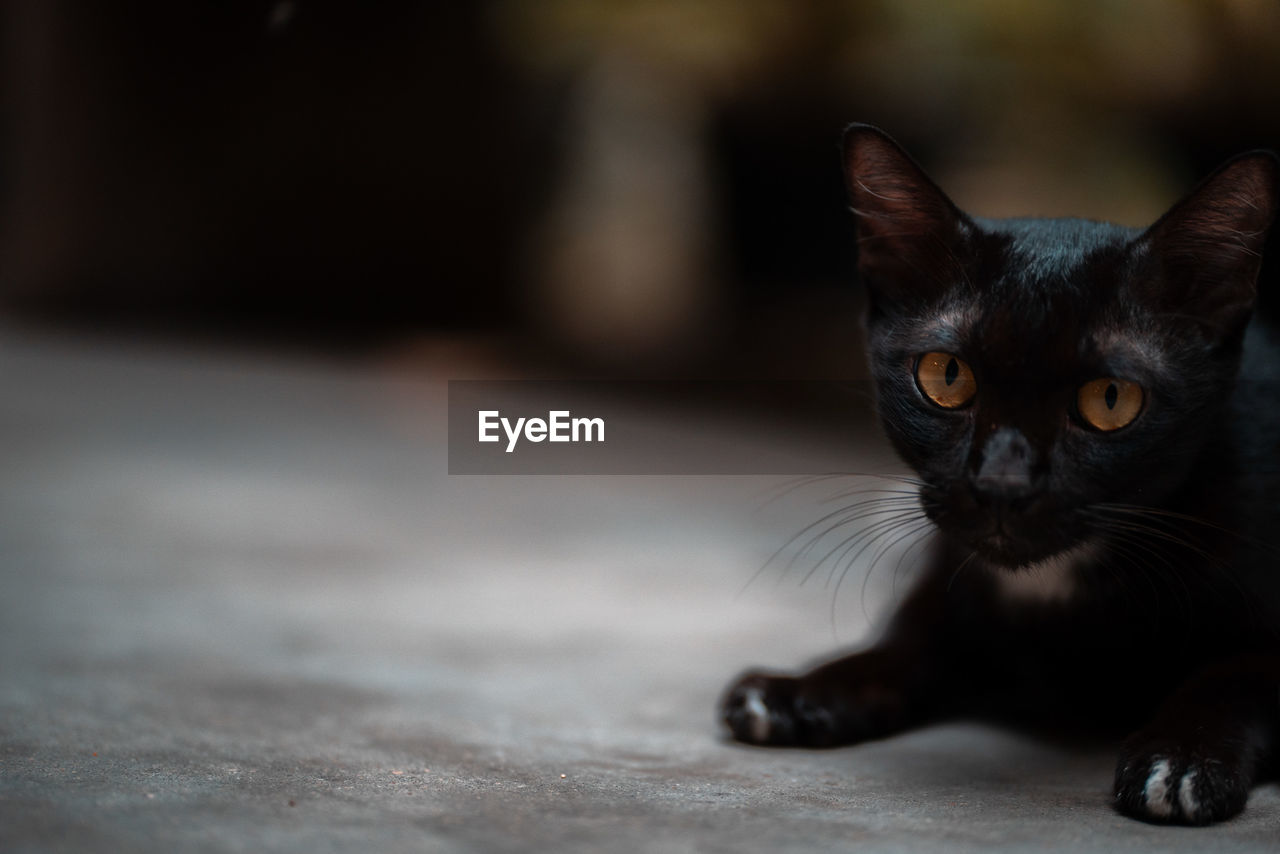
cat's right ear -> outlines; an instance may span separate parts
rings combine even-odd
[[[884,132],[870,125],[854,124],[844,134],[844,160],[846,183],[852,209],[857,217],[858,269],[875,305],[908,309],[930,304],[956,285],[968,280],[966,247],[974,230],[971,223],[904,150]]]
[[[1165,312],[1191,318],[1213,338],[1237,341],[1255,303],[1263,250],[1280,202],[1280,161],[1270,152],[1261,151],[1242,154],[1223,165],[1149,228],[1134,246],[1141,261],[1135,281],[1135,291],[1147,302]]]

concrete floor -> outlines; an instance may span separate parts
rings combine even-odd
[[[0,329],[0,847],[0,851],[829,851],[1254,851],[1280,848],[1280,788],[1261,787],[1243,817],[1212,829],[1161,828],[1122,819],[1109,809],[1110,750],[1077,752],[983,726],[959,723],[832,752],[766,751],[725,743],[712,712],[725,681],[748,664],[793,666],[867,632],[863,611],[880,612],[894,591],[879,577],[864,597],[849,583],[836,600],[827,585],[766,577],[738,593],[769,553],[813,516],[819,499],[802,497],[758,510],[775,479],[735,477],[452,477],[447,474],[443,376],[92,344]]]

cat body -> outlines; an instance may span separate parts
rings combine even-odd
[[[860,276],[868,290],[867,347],[881,421],[898,454],[919,476],[921,510],[938,529],[926,567],[876,645],[795,676],[750,672],[732,684],[721,705],[731,735],[748,743],[818,747],[848,744],[954,716],[984,714],[1115,728],[1126,732],[1114,783],[1115,804],[1123,813],[1151,821],[1202,824],[1227,818],[1243,808],[1249,789],[1275,762],[1280,734],[1280,546],[1280,477],[1280,346],[1253,316],[1262,248],[1275,211],[1279,168],[1268,153],[1247,154],[1226,164],[1147,230],[1082,220],[985,220],[961,213],[889,136],[857,124],[845,134],[846,175],[858,230]]]

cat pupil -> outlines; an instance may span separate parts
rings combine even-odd
[[[951,358],[949,361],[945,370],[945,382],[947,386],[952,385],[958,377],[959,369],[959,364],[955,358]]]
[[[1118,398],[1118,389],[1115,383],[1108,384],[1104,397],[1108,409],[1114,409]]]

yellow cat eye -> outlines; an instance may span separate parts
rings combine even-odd
[[[916,381],[921,392],[931,401],[941,407],[951,409],[963,406],[972,400],[976,392],[976,381],[970,367],[962,360],[951,354],[940,352],[929,352],[919,357],[916,367]]]
[[[1087,424],[1098,430],[1107,432],[1119,429],[1133,422],[1143,407],[1144,393],[1141,387],[1135,383],[1116,378],[1101,378],[1087,383],[1079,389],[1077,402],[1080,415]]]

